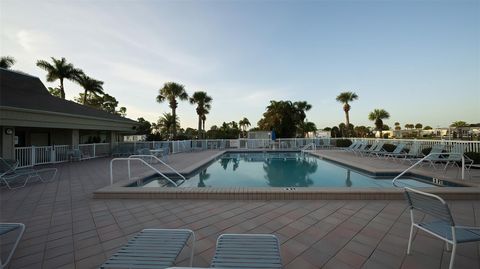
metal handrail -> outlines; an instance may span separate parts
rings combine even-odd
[[[312,142],[313,143],[310,143],[304,146],[304,148],[303,146],[301,150],[302,152],[307,150],[307,149],[311,147],[313,149],[311,150],[316,150],[316,144]]]
[[[129,158],[142,158],[147,157],[156,159],[159,162],[164,165],[179,176],[184,180],[186,180],[186,178],[175,169],[157,157],[158,156],[152,155],[130,155]]]
[[[129,181],[131,178],[131,174],[130,161],[139,161],[144,164],[166,179],[176,187],[178,187],[178,186],[174,181],[169,178],[164,174],[157,169],[152,166],[142,159],[140,158],[115,158],[110,161],[110,185],[113,185],[113,162],[118,161],[128,161],[128,165],[127,170],[128,168],[128,173]]]
[[[415,167],[420,164],[427,159],[432,156],[451,155],[459,155],[461,156],[462,168],[461,179],[464,180],[465,170],[465,159],[464,154],[460,153],[430,153],[405,170],[397,176],[392,180],[392,185],[395,187],[401,187],[397,185],[396,184],[396,180],[397,180],[406,173],[413,169]]]

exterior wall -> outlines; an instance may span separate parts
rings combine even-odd
[[[2,133],[1,136],[1,157],[4,158],[9,159],[13,159],[14,157],[14,141],[15,131],[14,127],[8,126],[3,126],[0,128]],[[13,134],[8,135],[7,133],[6,135],[6,130],[9,128],[13,130]]]

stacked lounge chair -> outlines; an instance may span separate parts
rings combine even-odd
[[[395,160],[401,158],[403,162],[404,161],[406,160],[408,161],[415,160],[424,156],[421,150],[421,144],[417,142],[414,142],[411,146],[407,153],[404,149],[404,152],[398,153],[385,153],[384,155],[386,159],[391,158]]]
[[[145,229],[138,234],[101,266],[100,268],[127,268],[158,269],[167,268],[173,266],[177,258],[187,244],[188,241],[191,237],[193,241],[190,254],[190,268],[193,264],[193,260],[195,237],[193,231],[186,229]],[[283,268],[281,258],[279,241],[276,236],[269,234],[223,234],[218,237],[214,256],[211,263],[211,268],[266,268],[278,269]]]
[[[390,155],[394,156],[398,154],[405,153],[404,148],[405,150],[406,144],[404,143],[399,143],[393,151],[391,152],[384,151],[372,153],[372,155],[374,155],[379,158],[381,157],[385,157],[386,160]]]
[[[123,247],[99,268],[140,268],[144,269],[149,268],[156,268],[160,269],[170,267],[174,265],[175,261],[191,237],[193,241],[190,256],[190,266],[193,266],[193,258],[195,238],[193,231],[186,229],[144,229],[127,243],[127,245]]]
[[[443,151],[445,147],[443,144],[434,144],[430,152],[425,159],[425,161],[429,163],[431,166],[435,168],[435,163],[439,161],[439,159],[444,159],[444,156],[442,156]],[[428,156],[429,155],[431,156]]]
[[[55,177],[57,173],[57,169],[55,168],[34,169],[30,168],[18,168],[18,162],[14,162],[1,158],[0,159],[0,184],[4,184],[7,188],[12,189],[22,188],[27,184],[30,179],[37,179],[43,182],[47,182],[52,181]],[[46,173],[51,173],[51,177],[47,178],[43,175]],[[19,182],[21,184],[15,184]]]

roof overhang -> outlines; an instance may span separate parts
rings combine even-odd
[[[45,128],[83,129],[88,130],[103,130],[116,131],[128,133],[135,133],[134,127],[139,125],[138,123],[129,119],[122,120],[101,118],[81,115],[76,115],[49,111],[28,109],[14,107],[0,106],[0,122],[2,126],[36,127]]]

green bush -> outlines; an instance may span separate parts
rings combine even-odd
[[[474,164],[480,164],[480,153],[474,152],[466,152],[465,154],[466,156],[474,161]]]
[[[387,144],[389,143],[383,145],[383,149],[388,152],[393,152],[395,150],[396,146],[392,144]]]
[[[353,142],[349,139],[338,139],[340,140],[336,140],[336,147],[349,147],[352,143]]]

